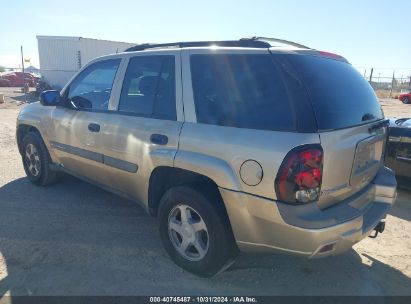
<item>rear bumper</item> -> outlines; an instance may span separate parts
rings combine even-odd
[[[283,252],[312,258],[338,254],[349,249],[356,243],[368,236],[379,222],[383,220],[396,199],[396,182],[394,174],[390,169],[382,167],[373,182],[355,196],[331,207],[322,210],[318,208],[316,204],[310,204],[303,206],[293,206],[243,193],[236,192],[220,188],[220,192],[226,206],[235,238],[239,249],[243,251],[256,251]],[[324,252],[320,252],[321,248],[332,243],[331,250]]]

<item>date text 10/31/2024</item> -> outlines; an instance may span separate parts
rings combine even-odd
[[[172,296],[166,297],[168,296],[160,297],[150,297],[150,303],[256,303],[258,302],[255,297],[239,296],[226,297],[224,296],[220,297],[216,296],[201,296],[195,297],[183,296],[185,297]]]

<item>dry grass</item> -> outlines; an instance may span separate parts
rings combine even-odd
[[[390,91],[388,90],[377,90],[375,92],[378,98],[390,98]],[[398,92],[393,91],[391,94],[391,98],[398,99],[398,97],[400,93]]]
[[[402,102],[397,99],[391,99],[388,98],[384,99],[380,99],[380,103],[383,109],[386,118],[393,117],[400,118],[411,117],[411,105],[407,104],[403,104]]]

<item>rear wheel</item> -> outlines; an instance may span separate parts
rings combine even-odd
[[[194,209],[188,205],[180,204],[173,208],[170,212],[168,220],[168,231],[170,240],[175,250],[179,252],[182,257],[191,261],[200,261],[206,256],[209,246],[209,238],[207,226],[199,213]]]
[[[402,101],[404,104],[409,104],[410,102],[410,97],[406,96],[405,96]]]
[[[31,132],[24,136],[22,143],[22,160],[25,172],[27,176],[31,182],[37,185],[45,186],[53,183],[57,181],[60,176],[60,172],[54,171],[50,169],[51,161],[47,149],[44,144],[40,136],[37,133]]]
[[[224,212],[217,207],[216,202],[212,201],[200,192],[188,187],[181,186],[170,189],[166,192],[161,201],[159,212],[160,235],[164,246],[173,261],[178,265],[188,271],[198,275],[206,277],[211,276],[229,267],[234,261],[237,251],[233,236]]]

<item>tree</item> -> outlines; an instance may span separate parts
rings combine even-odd
[[[1,66],[0,67],[0,72],[5,72],[5,67]]]

